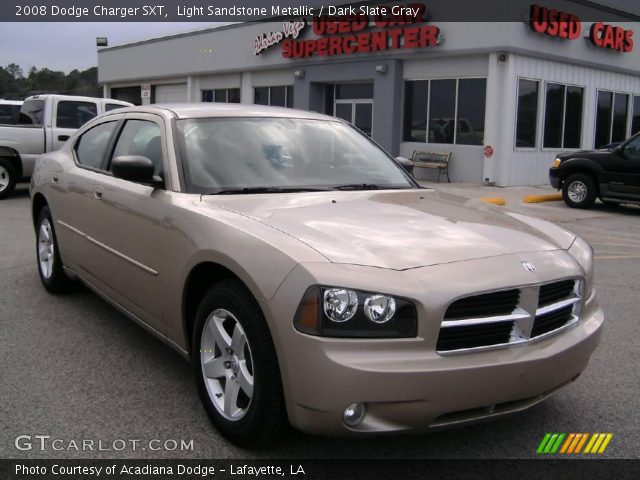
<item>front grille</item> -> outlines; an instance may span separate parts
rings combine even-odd
[[[514,323],[512,322],[499,322],[499,323],[475,325],[453,327],[442,330],[437,341],[437,351],[447,351],[463,349],[475,348],[487,345],[505,344],[509,342]]]
[[[523,343],[567,326],[577,321],[581,304],[579,280],[564,280],[550,283],[474,295],[454,301],[446,310],[436,345],[436,350],[441,353],[459,352],[475,349]]]
[[[567,298],[571,296],[575,286],[575,280],[566,280],[564,281],[556,282],[540,286],[539,307],[543,307]]]
[[[486,317],[511,314],[516,308],[519,300],[520,292],[517,288],[510,290],[494,292],[463,298],[452,303],[447,310],[445,314],[445,319],[459,319],[471,317]]]
[[[536,316],[531,334],[531,338],[534,338],[557,329],[563,326],[573,319],[573,306],[570,305],[560,309],[552,311],[548,313]]]

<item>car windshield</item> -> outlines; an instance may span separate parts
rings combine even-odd
[[[271,118],[203,118],[179,120],[177,124],[178,138],[188,191],[194,193],[212,194],[221,193],[267,193],[285,191],[348,189],[416,188],[415,183],[382,149],[350,125],[341,122],[269,117]]]

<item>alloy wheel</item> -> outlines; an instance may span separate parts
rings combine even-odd
[[[50,223],[48,219],[44,218],[41,222],[38,231],[38,255],[39,267],[42,275],[46,280],[50,279],[53,272],[55,255],[55,251],[54,240]]]
[[[205,384],[210,398],[218,413],[230,421],[238,421],[245,416],[250,406],[254,389],[254,376],[253,361],[249,344],[246,334],[240,323],[232,313],[225,309],[215,309],[206,320],[202,334],[200,349],[202,371]]]
[[[587,193],[588,189],[585,183],[579,180],[575,180],[568,186],[567,193],[570,200],[575,203],[580,203],[584,201],[587,197]]]
[[[0,192],[4,191],[9,185],[10,181],[10,175],[7,169],[0,165]]]

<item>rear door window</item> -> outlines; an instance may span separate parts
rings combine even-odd
[[[105,106],[105,112],[108,112],[117,109],[126,107],[127,105],[118,104],[110,103],[106,103]]]
[[[56,126],[59,128],[77,129],[96,116],[97,116],[97,105],[92,102],[68,101],[60,101],[57,106],[56,117]]]
[[[43,100],[26,100],[22,106],[19,115],[18,124],[22,125],[41,126],[43,125],[43,117],[45,101]]]
[[[117,122],[113,121],[101,124],[88,130],[81,135],[75,146],[76,156],[78,163],[82,166],[94,169],[101,169],[103,164],[104,157],[112,136],[115,130]]]

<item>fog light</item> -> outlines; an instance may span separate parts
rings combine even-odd
[[[360,424],[364,418],[366,411],[366,407],[364,403],[357,402],[359,403],[353,403],[346,407],[343,413],[343,421],[347,426],[354,427]]]

